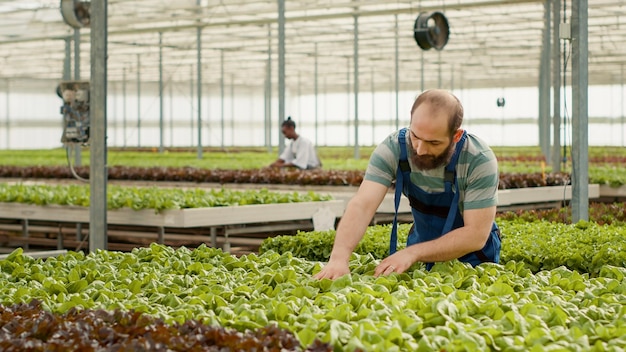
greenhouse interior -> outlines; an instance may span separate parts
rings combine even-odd
[[[621,0],[180,0],[0,0],[0,351],[626,351],[626,73],[626,3]]]

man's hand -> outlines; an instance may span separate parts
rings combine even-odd
[[[376,182],[367,180],[363,180],[356,194],[349,202],[338,226],[333,247],[328,264],[318,273],[313,278],[320,279],[327,278],[332,280],[350,273],[349,266],[349,262],[350,256],[354,249],[362,238],[370,221],[387,193],[388,187]]]
[[[412,255],[406,248],[382,260],[380,264],[376,268],[374,274],[377,277],[381,275],[388,275],[392,273],[401,273],[407,270],[413,264]]]
[[[344,263],[334,262],[331,261],[318,273],[313,276],[316,279],[324,279],[324,278],[333,280],[350,273],[348,263]]]

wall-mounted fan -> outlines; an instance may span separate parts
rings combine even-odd
[[[60,7],[61,13],[64,20],[67,24],[74,28],[79,29],[85,27],[89,27],[90,23],[90,1],[78,0],[61,0]]]
[[[414,38],[421,49],[426,50],[434,47],[435,49],[440,50],[447,44],[449,36],[449,25],[447,20],[443,13],[439,12],[434,12],[430,13],[421,13],[417,18],[414,25]]]

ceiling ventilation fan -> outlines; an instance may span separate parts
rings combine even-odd
[[[443,13],[436,11],[437,12],[425,13],[420,13],[417,18],[414,25],[414,38],[421,49],[426,50],[433,48],[440,50],[447,44],[449,36],[449,25],[447,20]]]
[[[89,27],[90,23],[90,1],[78,0],[61,0],[60,7],[61,13],[64,20],[67,24],[76,29],[79,29],[85,27]]]

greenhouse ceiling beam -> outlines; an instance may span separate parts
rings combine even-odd
[[[131,34],[160,31],[182,30],[200,26],[204,28],[210,27],[233,26],[263,25],[276,23],[276,17],[270,17],[262,19],[236,20],[230,19],[208,23],[200,22],[200,24],[193,23],[171,26],[158,26],[143,28],[115,29],[109,33],[113,35],[122,34]],[[410,6],[405,8],[374,9],[370,10],[366,9],[356,9],[340,12],[321,14],[306,14],[295,16],[289,16],[285,13],[285,22],[302,22],[332,19],[352,18],[354,16],[364,17],[390,15],[406,13],[415,13],[416,9]],[[464,9],[493,6],[516,5],[527,3],[542,4],[541,0],[509,0],[505,1],[501,1],[496,4],[492,1],[480,1],[470,4],[458,4],[454,6],[447,6],[448,9]],[[419,8],[422,11],[433,11],[442,9],[440,5],[424,7]],[[353,2],[351,6],[359,6]],[[195,16],[192,20],[199,20]]]
[[[418,11],[433,11],[442,9],[457,10],[480,8],[498,7],[510,5],[535,4],[541,4],[543,0],[526,0],[478,1],[467,3],[442,6],[438,3],[426,4],[421,3],[419,7],[415,7],[413,3],[400,3],[396,0],[376,1],[364,1],[334,2],[321,4],[316,7],[308,3],[299,7],[290,7],[285,16],[287,22],[300,21],[312,21],[328,19],[350,18],[355,15],[360,16],[375,16],[408,13],[412,14]],[[226,20],[202,24],[203,27],[252,25],[262,25],[276,22],[276,9],[266,6],[267,11],[261,12],[256,9],[255,16],[267,16],[266,18],[240,19],[232,18],[236,16],[250,16],[250,11],[242,5],[240,11],[228,11],[229,16]],[[203,12],[198,15],[193,14],[185,17],[177,15],[174,20],[181,22],[192,21],[188,23],[162,27],[158,26],[142,28],[126,29],[132,33],[137,33],[145,31],[167,31],[171,29],[182,29],[194,27],[198,24],[194,21],[200,21],[209,14]],[[394,8],[379,8],[384,4],[394,5]],[[197,11],[197,7],[189,7],[181,10]],[[328,11],[334,9],[343,9],[343,11]],[[163,16],[154,20],[163,21]],[[119,22],[114,25],[122,25],[125,23]],[[290,12],[299,14],[289,16]],[[326,13],[314,13],[320,10]],[[123,29],[114,33],[123,33]],[[377,6],[373,9],[367,7]]]
[[[134,28],[130,27],[118,28],[122,26],[127,26],[130,21],[138,21],[137,17],[129,17],[129,21],[123,22],[110,24],[108,35],[113,36],[125,34],[132,35],[147,33],[178,31],[188,29],[216,27],[224,27],[258,25],[264,25],[276,23],[275,11],[267,13],[275,17],[244,19],[237,19],[227,18],[209,23],[204,22],[202,15],[194,15],[184,19],[185,23],[147,26],[142,28]],[[340,12],[317,14],[303,14],[295,16],[290,16],[286,13],[286,22],[302,22],[332,19],[352,18],[352,16],[367,17],[400,14],[414,14],[416,10],[410,3],[407,7],[375,9],[352,9]],[[455,10],[479,8],[498,6],[529,4],[541,4],[542,0],[507,0],[505,1],[479,1],[469,4],[458,4],[451,6],[446,6],[446,9]],[[58,33],[22,38],[17,38],[1,40],[0,44],[7,44],[34,41],[49,40],[60,40],[70,35],[69,30],[64,33]],[[421,11],[430,11],[441,10],[441,6],[437,5],[423,6],[418,9]],[[160,24],[167,19],[158,18]],[[149,22],[142,22],[141,25],[149,24]],[[407,5],[401,4],[393,3],[397,5]],[[82,35],[89,35],[87,32]],[[353,2],[351,6],[356,6]]]

